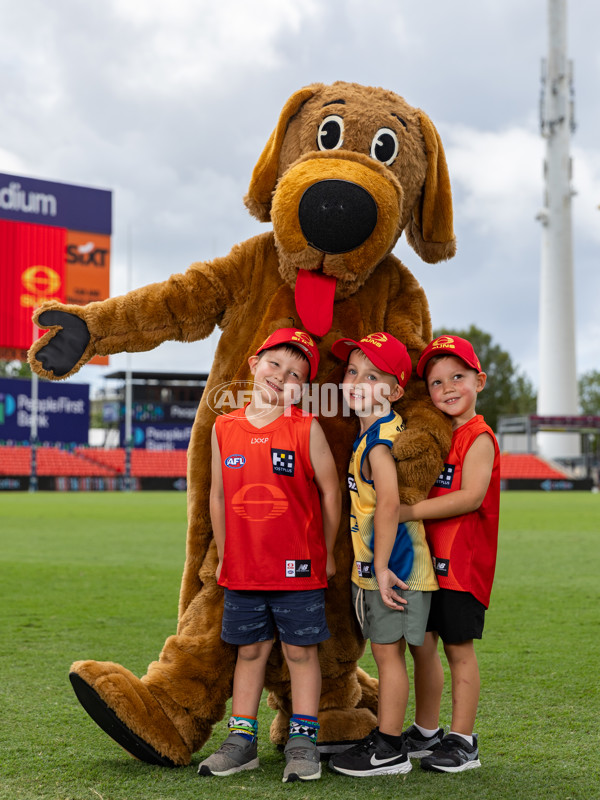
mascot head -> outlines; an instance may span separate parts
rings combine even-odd
[[[456,252],[449,176],[441,140],[428,116],[391,91],[338,81],[330,86],[315,84],[299,90],[288,99],[273,132],[254,169],[245,204],[258,221],[272,221],[282,277],[295,290],[296,306],[303,320],[308,313],[313,321],[323,316],[323,328],[334,299],[349,297],[366,281],[380,262],[390,253],[404,230],[409,243],[424,261],[434,263],[452,257]]]

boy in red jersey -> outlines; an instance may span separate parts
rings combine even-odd
[[[320,356],[315,343],[306,332],[289,327],[273,333],[248,361],[254,378],[252,399],[245,408],[217,418],[212,432],[212,472],[210,511],[219,561],[216,573],[218,583],[225,588],[222,639],[238,646],[229,734],[222,746],[199,765],[199,774],[223,776],[257,767],[257,714],[265,677],[266,665],[277,629],[290,674],[293,706],[283,781],[312,780],[321,777],[320,759],[316,744],[319,727],[317,717],[321,686],[318,643],[330,637],[325,617],[324,590],[336,571],[333,550],[341,512],[341,496],[335,462],[320,425],[312,415],[301,412],[294,404],[300,400],[304,385],[316,375]]]
[[[485,611],[488,607],[496,563],[500,486],[500,458],[498,445],[491,429],[475,411],[477,395],[485,387],[486,377],[470,342],[457,336],[443,335],[431,342],[423,352],[417,366],[417,374],[425,379],[433,404],[451,418],[453,430],[452,446],[445,467],[426,500],[401,508],[399,520],[423,519],[440,589],[433,595],[425,643],[414,650],[416,707],[415,724],[403,733],[410,754],[416,757],[424,754],[420,764],[426,771],[457,772],[480,766],[477,737],[473,732],[479,698],[480,680],[473,640],[482,636]],[[438,637],[442,639],[451,674],[452,688],[452,720],[450,732],[439,742],[432,739],[437,733],[443,682],[443,671],[437,647]]]

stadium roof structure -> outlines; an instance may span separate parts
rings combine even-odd
[[[160,383],[171,382],[183,382],[206,383],[209,373],[188,373],[166,372],[132,371],[130,374],[131,380],[146,381],[155,381]],[[126,380],[128,374],[125,370],[103,375],[104,379]]]

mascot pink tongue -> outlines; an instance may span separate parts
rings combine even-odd
[[[318,336],[324,336],[330,329],[332,324],[334,296],[336,287],[336,278],[317,272],[300,269],[296,278],[295,291],[295,304],[303,325],[308,331]]]

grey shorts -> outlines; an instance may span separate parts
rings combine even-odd
[[[392,610],[383,603],[379,590],[362,590],[352,582],[352,596],[355,612],[364,638],[378,644],[389,644],[404,638],[408,644],[419,646],[423,644],[430,608],[432,592],[414,591],[399,591],[398,595],[408,600],[403,611]]]

